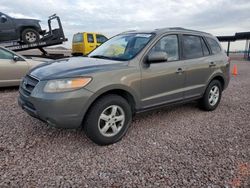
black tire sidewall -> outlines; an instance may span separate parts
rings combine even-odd
[[[22,39],[24,43],[28,44],[32,44],[30,42],[25,39],[25,36],[27,32],[33,32],[36,36],[37,40],[32,43],[34,43],[39,41],[39,33],[34,29],[29,28],[24,30],[23,30],[21,34]]]
[[[216,80],[212,80],[214,81],[210,82],[209,86],[207,88],[203,97],[202,101],[203,105],[202,103],[203,109],[204,109],[208,111],[211,111],[216,109],[220,102],[222,94],[222,87],[220,81]],[[211,105],[209,102],[209,94],[212,87],[216,85],[219,89],[219,98],[216,104],[215,105]]]
[[[100,145],[105,145],[112,144],[119,141],[126,133],[132,120],[132,113],[131,108],[127,101],[124,98],[117,95],[108,95],[103,97],[96,102],[91,106],[91,108],[88,113],[84,122],[84,130],[88,137],[97,144]],[[98,127],[98,124],[99,118],[104,109],[112,105],[117,105],[122,108],[125,114],[125,120],[124,124],[122,128],[118,134],[111,137],[106,137],[100,133],[100,131]]]

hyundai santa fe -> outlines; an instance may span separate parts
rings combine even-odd
[[[230,62],[219,43],[217,38],[208,33],[178,28],[166,28],[149,31],[131,31],[122,33],[112,38],[96,49],[86,57],[73,57],[43,64],[30,71],[24,78],[20,87],[19,105],[32,116],[37,118],[55,127],[68,128],[75,128],[82,127],[89,138],[99,145],[105,145],[117,142],[124,136],[128,129],[134,114],[175,103],[181,103],[194,100],[198,101],[202,109],[209,111],[215,110],[221,99],[222,91],[227,88],[229,81]]]

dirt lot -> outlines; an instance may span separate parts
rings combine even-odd
[[[83,132],[79,130],[60,130],[48,127],[43,123],[29,116],[18,107],[16,100],[18,93],[16,88],[0,89],[0,187],[119,187],[123,186],[130,187],[208,187],[212,188],[221,187],[250,187],[250,62],[237,62],[239,75],[232,79],[228,89],[224,92],[221,103],[216,111],[210,112],[204,112],[198,109],[196,103],[188,104],[164,109],[141,115],[136,116],[128,133],[119,143],[105,147],[97,146],[87,139]]]

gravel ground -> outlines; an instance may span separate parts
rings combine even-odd
[[[239,75],[231,80],[229,87],[223,94],[222,102],[215,112],[204,112],[198,109],[196,103],[192,103],[160,110],[136,116],[128,133],[121,141],[113,145],[102,147],[96,145],[87,139],[83,132],[79,130],[61,130],[48,127],[43,123],[29,116],[18,107],[16,100],[18,93],[16,88],[0,89],[0,187],[126,187],[208,187],[212,188],[223,187],[250,187],[250,62],[237,62]]]

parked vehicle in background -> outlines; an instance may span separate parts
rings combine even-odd
[[[89,32],[80,32],[82,33],[78,33],[74,34],[72,42],[72,54],[73,56],[77,56],[81,55],[85,56],[87,55],[100,45],[108,40],[108,38],[102,34]]]
[[[91,53],[86,57],[74,57],[42,65],[30,71],[24,79],[20,88],[19,105],[31,115],[46,122],[52,126],[67,128],[76,128],[82,126],[89,138],[99,145],[104,145],[117,142],[125,135],[131,122],[133,114],[176,103],[198,100],[202,109],[209,111],[215,110],[219,103],[222,95],[222,91],[227,88],[230,77],[230,64],[229,59],[218,42],[217,38],[207,33],[179,28],[168,28],[149,31],[136,31],[126,32],[116,36],[106,42]],[[114,49],[114,45],[120,49],[111,54],[109,49]]]
[[[22,78],[25,76],[27,72],[36,66],[42,63],[42,61],[36,61],[31,59],[27,59],[24,57],[13,52],[2,47],[0,47],[0,87],[13,86],[18,86],[20,83]]]
[[[48,30],[43,30],[41,34],[42,34],[41,37],[38,42],[36,42],[28,44],[23,44],[22,42],[14,41],[9,41],[0,43],[0,45],[10,50],[15,51],[24,51],[33,49],[37,49],[41,51],[43,53],[41,54],[33,54],[32,51],[28,51],[31,54],[26,54],[26,58],[29,55],[32,57],[35,55],[40,57],[44,57],[52,59],[58,59],[70,56],[67,56],[69,55],[65,56],[65,54],[52,54],[47,52],[45,48],[46,47],[58,45],[62,44],[67,41],[69,40],[65,37],[62,25],[61,20],[56,14],[54,14],[48,17]],[[69,54],[70,55],[71,55],[71,50]]]
[[[0,12],[0,42],[10,41],[15,40],[28,44],[38,42],[40,37],[40,34],[44,34],[39,23],[39,20],[33,19],[21,19],[13,18],[5,14]]]

